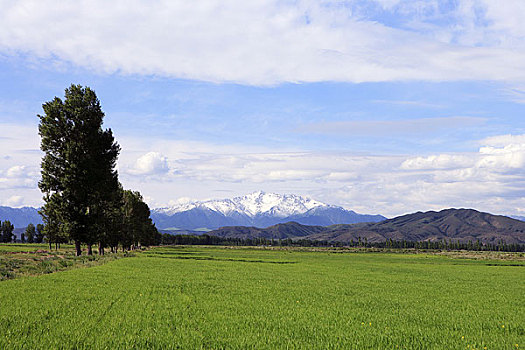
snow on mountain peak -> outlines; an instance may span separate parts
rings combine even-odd
[[[269,215],[277,217],[287,217],[293,215],[302,214],[313,208],[320,207],[328,207],[329,205],[309,198],[291,194],[282,195],[274,193],[266,193],[262,191],[257,191],[246,195],[230,199],[199,201],[181,204],[166,208],[161,208],[156,210],[169,215],[190,210],[196,208],[206,208],[226,215],[239,214],[243,214],[252,217],[259,215]]]

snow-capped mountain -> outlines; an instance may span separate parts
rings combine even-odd
[[[247,195],[230,199],[203,201],[182,204],[166,208],[153,209],[151,216],[158,228],[164,229],[168,228],[187,229],[207,228],[212,229],[227,226],[237,225],[262,227],[290,221],[295,221],[306,224],[325,225],[342,223],[375,222],[386,219],[379,215],[361,215],[349,210],[317,201],[311,198],[290,194],[283,195],[259,191]]]
[[[270,215],[278,217],[285,217],[304,213],[311,209],[318,207],[328,207],[329,205],[314,200],[310,198],[290,194],[281,195],[273,193],[266,193],[262,191],[258,191],[247,195],[230,199],[202,201],[181,204],[167,208],[156,209],[156,212],[170,215],[191,210],[196,208],[213,210],[224,215],[243,214],[252,217],[259,215]]]

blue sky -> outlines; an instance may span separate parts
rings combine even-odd
[[[525,28],[520,17],[525,11],[522,1],[503,1],[498,7],[488,0],[430,1],[256,1],[250,2],[205,0],[197,6],[187,2],[82,2],[45,6],[38,1],[0,2],[0,205],[39,205],[42,199],[36,185],[39,177],[39,139],[36,131],[42,103],[62,94],[72,82],[94,88],[106,114],[105,127],[111,127],[123,149],[118,169],[124,186],[143,192],[151,207],[165,206],[188,200],[229,197],[258,190],[306,195],[361,212],[391,216],[419,210],[465,207],[512,215],[525,215]]]

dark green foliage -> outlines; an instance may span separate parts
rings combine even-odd
[[[34,243],[36,233],[36,229],[34,225],[30,223],[27,227],[25,231],[25,237],[27,238],[27,242],[30,243]]]
[[[151,220],[149,206],[144,202],[140,193],[127,190],[123,190],[123,204],[122,208],[124,221],[123,228],[122,244],[124,247],[144,245],[145,246],[149,246],[156,243],[158,232]]]
[[[121,236],[123,229],[123,217],[122,210],[123,200],[122,193],[123,191],[120,185],[118,191],[112,192],[113,197],[106,201],[103,210],[103,215],[101,215],[98,224],[98,233],[99,251],[102,251],[106,247],[116,248],[119,244],[121,240]]]
[[[44,194],[45,205],[40,209],[46,227],[44,232],[50,242],[60,242],[66,239],[75,240],[77,247],[77,254],[80,254],[80,243],[93,244],[99,240],[101,235],[101,226],[105,225],[105,211],[106,203],[112,201],[118,188],[118,178],[115,167],[120,148],[114,140],[111,129],[102,130],[103,114],[100,103],[94,92],[90,88],[72,84],[65,92],[65,101],[57,97],[43,105],[44,115],[40,116],[39,133],[41,137],[41,149],[45,153],[41,165],[42,178],[38,186]]]
[[[13,239],[13,233],[14,227],[9,220],[5,220],[7,221],[2,222],[1,227],[0,233],[1,233],[0,237],[0,241],[4,243],[8,243],[12,241]]]
[[[43,242],[44,234],[44,225],[42,224],[37,224],[36,228],[35,243],[41,243]]]
[[[41,148],[44,153],[41,165],[42,178],[38,185],[44,195],[45,204],[40,211],[46,226],[37,226],[35,241],[41,242],[44,235],[51,248],[52,243],[58,244],[71,241],[75,242],[77,256],[81,254],[81,244],[86,244],[88,248],[88,255],[92,254],[92,245],[98,243],[98,252],[103,255],[105,247],[111,247],[113,252],[119,244],[128,249],[140,245],[150,245],[156,242],[158,233],[149,216],[149,209],[138,192],[124,191],[120,185],[115,167],[120,148],[114,139],[111,129],[102,130],[104,114],[101,109],[100,103],[94,92],[90,88],[72,84],[65,92],[65,99],[56,98],[43,104],[44,115],[40,116],[39,133],[41,137]]]
[[[455,250],[486,251],[525,252],[525,244],[507,244],[501,241],[496,244],[483,244],[478,240],[474,245],[472,242],[468,243],[440,241],[436,242],[425,241],[421,242],[388,240],[384,242],[378,242],[370,243],[361,241],[360,236],[357,242],[323,241],[319,240],[299,239],[293,240],[289,238],[285,239],[270,239],[261,237],[255,238],[222,237],[205,234],[201,235],[173,235],[163,232],[160,236],[160,244],[167,245],[207,245],[240,246],[279,246],[302,247],[344,247],[390,249],[408,249],[431,250],[444,250],[448,251]]]

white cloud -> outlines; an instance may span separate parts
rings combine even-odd
[[[400,120],[366,120],[350,121],[328,122],[321,122],[304,125],[297,130],[301,132],[323,134],[365,135],[407,135],[416,134],[418,135],[434,133],[439,130],[448,130],[452,128],[469,127],[481,125],[486,122],[486,118],[457,116],[453,117],[419,118]]]
[[[439,209],[449,207],[470,207],[495,213],[519,215],[525,211],[525,135],[499,135],[479,141],[480,150],[472,152],[409,156],[403,155],[389,155],[377,156],[340,152],[320,152],[291,150],[278,152],[270,148],[235,145],[218,145],[201,142],[174,141],[159,139],[117,137],[123,149],[119,160],[120,178],[126,188],[140,191],[152,207],[166,206],[182,196],[197,200],[231,197],[259,190],[282,193],[296,193],[365,213],[378,213],[389,216],[420,210]],[[36,139],[34,128],[10,127],[8,134],[13,137],[9,140],[0,140],[1,149],[0,160],[0,198],[6,205],[8,198],[13,205],[17,196],[23,197],[23,205],[41,205],[41,194],[37,188],[38,170],[41,154],[37,149],[27,153],[26,147]]]
[[[525,144],[525,135],[516,135],[509,134],[505,135],[500,135],[486,138],[480,141],[480,144],[485,146],[502,147],[509,145],[520,144]]]
[[[517,44],[513,41],[519,38],[522,39],[525,37],[525,27],[523,24],[523,15],[525,12],[525,3],[519,0],[507,1],[500,3],[489,0],[481,0],[476,2],[485,8],[485,15],[491,31],[506,34],[499,37],[501,41],[507,41],[511,44]]]
[[[38,181],[40,176],[39,165],[42,154],[39,150],[39,141],[37,127],[36,125],[19,125],[0,122],[0,129],[2,132],[0,139],[0,202],[4,205],[15,206],[28,205],[37,206],[41,205],[41,194],[37,187]]]
[[[385,9],[391,9],[396,6],[400,4],[401,0],[373,0],[378,3]]]
[[[326,202],[344,206],[359,212],[376,213],[391,216],[419,210],[436,210],[449,207],[469,207],[494,213],[515,214],[525,208],[525,196],[522,189],[525,184],[524,144],[518,143],[523,137],[519,135],[491,137],[478,152],[411,157],[401,156],[374,156],[336,152],[213,153],[213,146],[208,146],[208,152],[192,152],[186,148],[183,158],[171,158],[178,169],[177,173],[169,172],[154,182],[129,182],[130,187],[139,188],[155,199],[155,203],[162,206],[173,204],[175,198],[188,197],[195,199],[221,198],[244,194],[256,190],[260,190],[307,195]],[[501,144],[502,140],[517,142],[498,146],[488,144]],[[232,191],[226,195],[222,191]]]
[[[157,152],[150,152],[139,157],[132,168],[128,170],[129,173],[135,175],[158,175],[166,173],[169,169],[166,157],[161,154]]]
[[[179,205],[188,204],[194,201],[192,198],[188,197],[179,197],[179,198],[168,201],[168,206],[174,206]]]
[[[26,166],[17,165],[10,168],[6,171],[6,176],[10,178],[17,178],[26,177],[28,174],[28,170]]]
[[[444,170],[449,169],[461,171],[456,174],[474,173],[476,169],[481,170],[485,169],[493,174],[517,169],[520,171],[525,168],[525,135],[499,135],[482,140],[481,143],[485,145],[480,148],[478,153],[464,154],[442,154],[423,157],[415,157],[409,158],[401,164],[401,169],[408,170]],[[475,173],[479,176],[479,172]]]
[[[459,0],[453,10],[442,11],[439,2],[382,0],[378,1],[389,16],[405,15],[405,25],[394,28],[366,16],[366,2],[352,1],[298,1],[262,0],[240,1],[231,0],[173,1],[79,1],[71,2],[25,0],[13,2],[0,1],[0,51],[10,55],[20,53],[60,63],[65,62],[102,72],[155,75],[220,82],[226,81],[257,85],[292,82],[342,81],[351,82],[416,80],[440,81],[473,79],[507,81],[525,81],[525,44],[521,16],[523,4],[518,0],[504,2],[507,6],[500,6],[491,1]],[[452,25],[435,26],[436,18]]]
[[[521,170],[525,173],[525,143],[520,144],[511,144],[501,147],[495,147],[489,146],[480,148],[480,153],[482,157],[476,166],[483,168],[486,167],[491,168],[496,170],[517,169]]]
[[[16,195],[10,197],[5,200],[4,205],[12,207],[20,207],[24,205],[24,198],[25,197]]]
[[[439,154],[441,155],[434,155],[426,157],[418,157],[410,158],[406,160],[401,164],[401,168],[407,170],[437,169],[452,169],[462,167],[466,167],[471,166],[475,164],[475,158],[471,156],[459,155]]]
[[[0,190],[13,189],[32,189],[37,187],[38,181],[36,178],[31,178],[27,177],[23,178],[18,178],[0,177]]]

